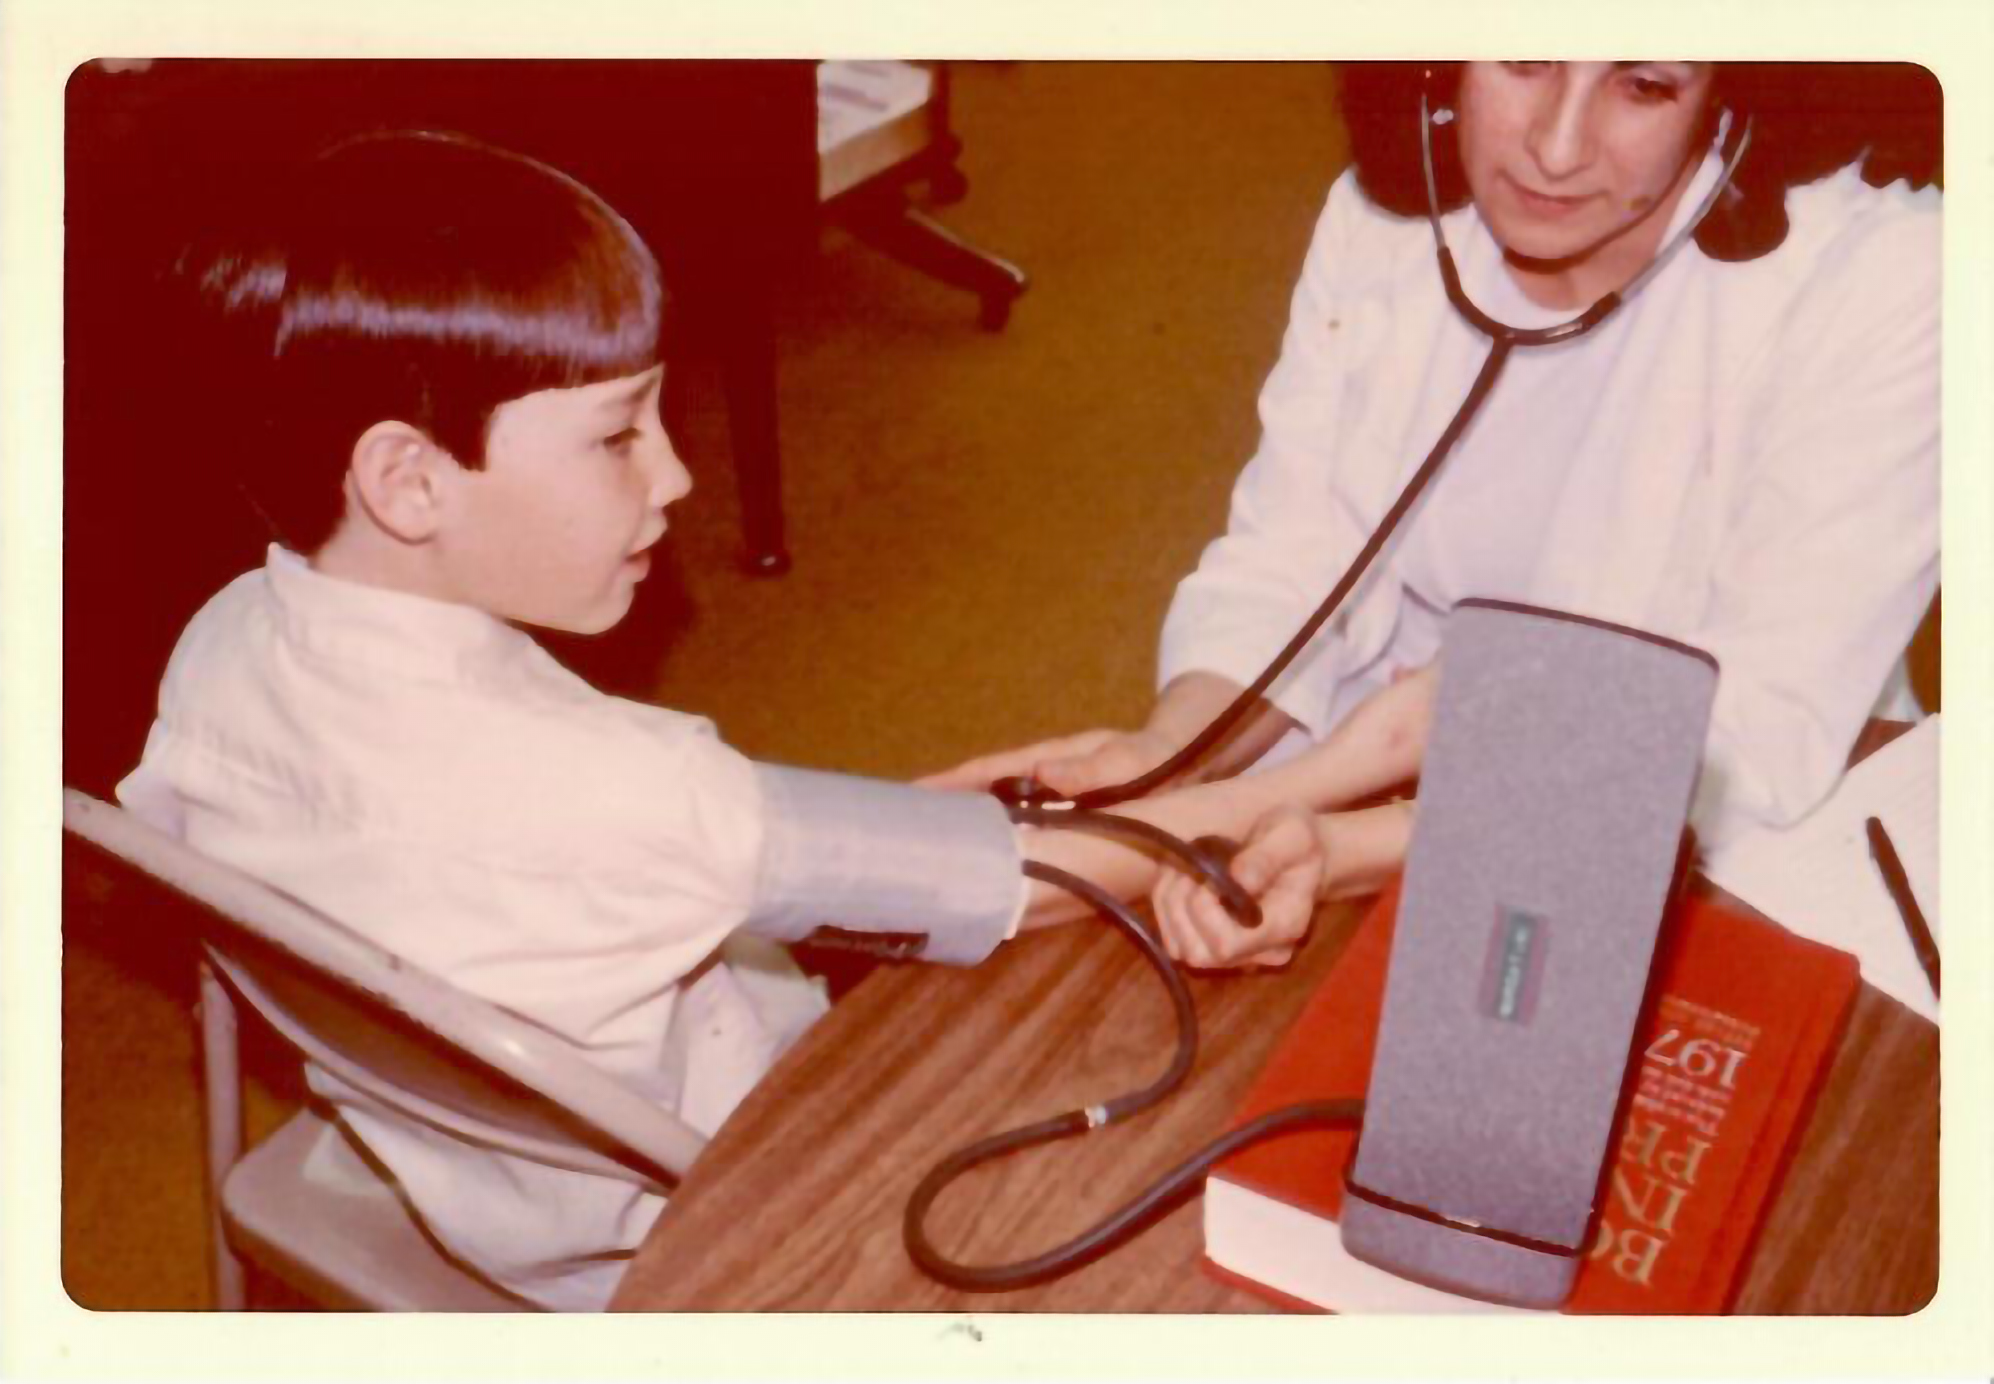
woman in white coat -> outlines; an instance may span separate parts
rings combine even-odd
[[[1420,146],[1423,94],[1440,219],[1469,298],[1493,318],[1525,329],[1565,321],[1652,270],[1606,323],[1575,341],[1517,349],[1431,489],[1341,610],[1234,733],[1187,773],[1203,779],[1241,771],[1285,739],[1346,738],[1353,798],[1414,772],[1444,614],[1466,596],[1498,597],[1631,625],[1708,650],[1723,669],[1692,823],[1707,846],[1750,824],[1793,822],[1831,791],[1870,712],[1913,713],[1901,656],[1936,588],[1939,526],[1939,227],[1937,86],[1921,69],[1878,65],[1489,62],[1345,65],[1339,75],[1354,164],[1334,185],[1308,251],[1280,358],[1261,395],[1262,442],[1236,484],[1227,528],[1180,586],[1163,627],[1158,702],[1143,726],[1085,732],[974,760],[932,781],[966,787],[1025,772],[1064,794],[1122,782],[1165,762],[1252,682],[1332,586],[1450,420],[1491,347],[1450,305],[1435,267]],[[1392,805],[1315,819],[1328,859],[1325,894],[1362,892],[1403,856],[1410,809]],[[1294,940],[1240,932],[1213,909],[1195,964],[1283,955]],[[1689,241],[1672,248],[1719,184],[1749,121],[1750,144]],[[1181,886],[1158,903],[1181,909]]]

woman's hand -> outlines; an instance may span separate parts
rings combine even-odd
[[[1098,729],[1046,740],[977,758],[915,781],[924,787],[984,791],[997,779],[1029,774],[1066,797],[1096,788],[1119,785],[1137,777],[1166,760],[1177,749],[1164,736],[1147,728],[1133,731]]]
[[[1233,876],[1261,905],[1262,921],[1258,928],[1246,929],[1232,919],[1211,889],[1181,868],[1167,868],[1152,893],[1152,905],[1167,952],[1180,963],[1197,968],[1280,966],[1288,962],[1308,930],[1324,874],[1326,857],[1316,816],[1293,805],[1275,808],[1257,821],[1230,867]]]
[[[971,760],[916,782],[929,787],[983,791],[997,779],[1029,774],[1057,792],[1067,796],[1126,783],[1161,765],[1194,739],[1240,695],[1241,687],[1216,673],[1192,672],[1177,676],[1162,693],[1145,726],[1134,730],[1098,729],[1047,740]],[[1296,723],[1263,700],[1254,705],[1224,742],[1161,788],[1230,777],[1254,762]]]

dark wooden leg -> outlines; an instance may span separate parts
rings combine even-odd
[[[960,141],[952,135],[941,135],[928,155],[928,169],[927,179],[930,202],[935,205],[949,205],[966,198],[969,188],[967,180],[958,167],[956,161],[961,148]]]
[[[757,575],[774,576],[787,572],[792,562],[786,546],[782,502],[776,384],[776,362],[772,305],[766,293],[757,287],[748,287],[729,295],[715,319],[719,338],[721,375],[741,509],[746,569]]]
[[[942,282],[975,293],[981,303],[980,324],[989,330],[1000,330],[1008,320],[1011,304],[1027,289],[1027,275],[1014,264],[968,245],[940,224],[897,199],[870,199],[854,203],[844,214],[845,223],[864,242],[907,265]]]

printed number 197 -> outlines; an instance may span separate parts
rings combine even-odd
[[[1745,1055],[1743,1050],[1721,1044],[1709,1038],[1684,1038],[1680,1029],[1670,1028],[1660,1034],[1646,1049],[1646,1059],[1658,1066],[1677,1068],[1693,1080],[1708,1081],[1714,1074],[1719,1085],[1726,1089],[1735,1089],[1735,1077]]]

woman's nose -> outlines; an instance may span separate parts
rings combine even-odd
[[[1526,140],[1528,152],[1547,180],[1562,180],[1584,170],[1593,161],[1595,136],[1588,89],[1584,83],[1567,78],[1554,83],[1531,121]]]

